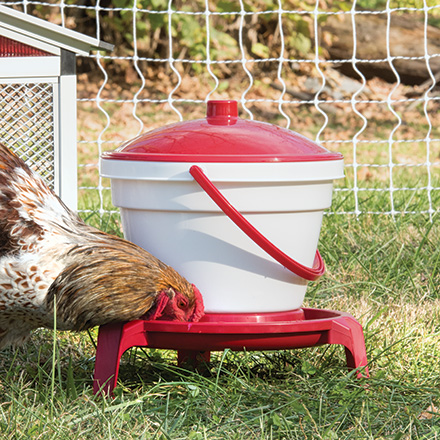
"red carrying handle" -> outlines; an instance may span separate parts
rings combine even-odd
[[[195,165],[190,168],[190,173],[195,180],[200,186],[226,215],[249,237],[259,246],[283,266],[300,277],[312,281],[318,279],[325,271],[325,266],[319,251],[316,251],[313,267],[309,268],[294,260],[283,252],[266,238],[236,210],[220,192],[204,173],[200,167]]]

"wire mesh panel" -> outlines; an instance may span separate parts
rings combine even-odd
[[[16,8],[21,4],[23,9],[117,45],[114,54],[79,57],[80,73],[78,86],[80,186],[80,212],[117,213],[110,201],[109,182],[100,178],[98,159],[102,151],[115,148],[122,142],[150,129],[180,120],[203,117],[206,99],[235,99],[239,101],[241,117],[274,123],[295,130],[333,150],[344,154],[346,179],[336,183],[334,202],[327,214],[384,214],[394,216],[404,214],[426,214],[431,218],[440,208],[440,6],[437,0],[357,0],[350,2],[322,2],[318,0],[264,0],[215,2],[207,0],[122,0],[118,2],[43,2],[26,0],[13,2]]]
[[[54,83],[11,83],[9,84],[0,84],[0,141],[26,161],[30,167],[41,175],[53,189],[55,185],[55,160],[54,95]]]

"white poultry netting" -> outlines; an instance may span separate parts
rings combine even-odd
[[[327,214],[426,214],[431,218],[440,208],[440,96],[437,84],[440,76],[440,7],[435,0],[339,2],[270,0],[238,1],[99,0],[46,2],[24,1],[6,3],[116,45],[114,53],[94,53],[87,59],[79,59],[82,72],[78,78],[80,210],[83,214],[116,214],[110,200],[109,182],[99,177],[99,155],[142,132],[170,123],[203,116],[207,98],[239,100],[241,117],[280,124],[315,140],[331,150],[344,153],[346,179],[336,183],[334,202]]]

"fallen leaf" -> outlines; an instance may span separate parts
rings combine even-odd
[[[426,410],[422,411],[418,418],[420,420],[429,420],[436,416],[440,416],[440,409],[431,404]]]

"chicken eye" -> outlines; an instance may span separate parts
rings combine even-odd
[[[187,301],[184,299],[180,299],[177,304],[179,308],[183,309],[187,307]]]

